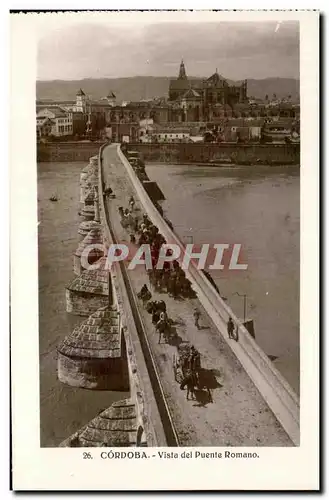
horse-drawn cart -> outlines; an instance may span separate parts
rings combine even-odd
[[[176,381],[180,383],[184,380],[188,373],[189,369],[190,351],[190,347],[191,347],[189,343],[185,344],[178,345],[177,352],[173,356],[173,365],[174,377]]]
[[[177,349],[177,354],[173,354],[173,362],[172,360],[173,367],[174,377],[177,382],[181,384],[185,380],[188,375],[193,374],[198,378],[198,373],[201,367],[200,359],[200,355],[198,351],[189,343],[185,343],[179,345]]]

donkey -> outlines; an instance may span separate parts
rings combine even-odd
[[[187,393],[186,397],[187,401],[189,399],[189,395],[191,394],[192,400],[196,398],[195,387],[197,384],[197,379],[195,374],[191,371],[187,373],[180,386],[180,389],[184,390],[186,386],[187,388]]]

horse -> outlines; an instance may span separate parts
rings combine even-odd
[[[199,368],[197,372],[197,386],[198,390],[203,391],[204,389],[207,393],[209,402],[213,402],[213,399],[211,389],[214,389],[219,386],[215,376],[214,375],[211,370],[207,370],[202,368]]]
[[[164,300],[160,300],[162,301],[158,301],[157,305],[159,310],[165,313],[166,313],[166,304]]]
[[[154,301],[149,301],[146,306],[146,309],[149,314],[153,314],[153,313],[156,309],[155,304],[157,303]]]
[[[137,294],[138,298],[142,300],[143,304],[144,308],[145,306],[145,305],[152,297],[152,295],[150,291],[148,290],[147,285],[143,285],[143,286],[140,292]]]
[[[190,392],[192,396],[192,400],[196,398],[195,388],[197,385],[197,379],[196,375],[193,371],[189,371],[185,376],[180,386],[180,389],[184,390],[186,386],[187,388],[187,394],[186,399],[188,400],[189,398]]]

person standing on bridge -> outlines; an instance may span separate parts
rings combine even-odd
[[[106,186],[108,187],[105,187],[104,192],[104,196],[108,196],[112,195],[113,197],[113,191],[110,186]]]
[[[200,321],[201,314],[199,310],[197,309],[199,308],[195,308],[194,310],[193,317],[194,315],[195,326],[196,326],[198,330],[200,330],[199,319]]]
[[[131,213],[134,211],[135,201],[133,196],[131,195],[129,200],[129,204]]]
[[[235,338],[234,337],[234,323],[231,317],[229,317],[229,322],[228,320],[227,327],[228,337],[231,339]]]

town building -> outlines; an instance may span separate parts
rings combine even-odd
[[[217,69],[214,74],[207,79],[188,79],[183,59],[180,65],[178,78],[170,81],[169,88],[169,101],[175,104],[176,109],[180,109],[182,113],[177,113],[178,117],[178,121],[207,121],[211,120],[211,114],[214,106],[218,106],[222,107],[229,106],[232,110],[237,103],[245,103],[248,101],[247,94],[247,80],[238,85],[229,85],[226,79],[219,75]]]
[[[99,137],[106,129],[106,135],[114,142],[166,142],[197,140],[208,131],[212,132],[216,126],[215,141],[258,141],[262,135],[261,131],[264,124],[277,121],[287,122],[287,128],[299,132],[299,104],[292,102],[291,96],[279,100],[274,93],[271,99],[266,95],[264,99],[247,96],[247,80],[232,85],[216,71],[207,79],[188,78],[183,60],[180,65],[178,77],[170,81],[168,92],[169,99],[164,97],[146,100],[117,103],[114,92],[109,91],[107,96],[97,100],[90,98],[81,87],[77,92],[75,101],[64,101],[58,102],[47,100],[37,101],[37,136],[52,135],[56,136],[71,135],[81,137]],[[62,113],[66,114],[69,120],[62,122]],[[42,110],[47,109],[47,115]]]
[[[68,135],[72,135],[73,129],[73,119],[72,112],[65,111],[64,109],[58,106],[56,106],[49,108],[41,108],[37,113],[37,118],[36,122],[37,130],[37,137],[49,136],[51,135],[57,137]]]
[[[47,117],[40,117],[42,118],[37,118],[37,122],[36,133],[38,139],[39,139],[53,135],[53,131],[55,131],[55,125],[56,127],[55,121]]]
[[[266,122],[262,130],[262,138],[264,142],[283,143],[291,138],[293,130],[296,137],[296,132],[293,128],[293,125],[291,121],[284,120],[278,121]]]
[[[152,135],[152,142],[189,142],[190,138],[190,129],[186,127],[186,128],[180,127],[182,128],[164,127],[158,127],[153,130]]]
[[[151,118],[147,119],[140,120],[139,125],[139,142],[147,143],[152,142],[152,139],[155,128],[154,120]]]
[[[73,111],[77,112],[86,113],[106,113],[108,109],[116,105],[116,97],[114,93],[110,91],[107,96],[101,99],[97,100],[92,99],[86,95],[84,91],[80,88],[76,95],[76,100],[73,106]]]

